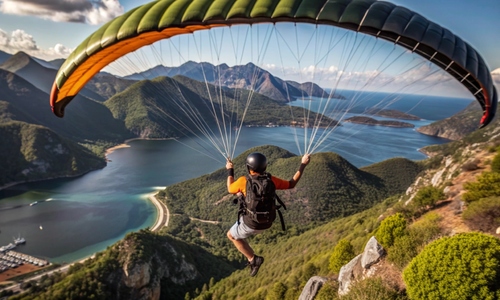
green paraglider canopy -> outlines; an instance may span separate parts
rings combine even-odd
[[[79,45],[60,68],[52,88],[50,103],[53,111],[58,117],[63,117],[65,107],[94,75],[109,64],[119,58],[146,45],[181,34],[189,34],[196,31],[237,24],[249,24],[287,22],[331,25],[371,35],[394,43],[422,56],[448,72],[468,89],[475,97],[483,109],[483,116],[480,122],[481,127],[486,126],[494,117],[497,104],[497,94],[489,69],[480,55],[468,44],[448,30],[418,14],[408,9],[385,1],[367,0],[190,0],[159,0],[138,7],[111,21],[100,28]]]

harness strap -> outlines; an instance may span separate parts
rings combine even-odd
[[[280,218],[280,221],[282,228],[283,231],[286,231],[286,229],[283,216],[280,210],[278,208],[277,211]]]
[[[286,211],[287,209],[285,205],[276,193],[275,197],[277,201],[280,205],[280,206],[276,208],[279,209],[281,207],[283,207]]]
[[[240,225],[240,218],[241,216],[246,214],[246,208],[244,196],[240,195],[242,196],[238,196],[237,199],[238,201],[240,206],[239,207],[238,213],[237,220],[238,225]]]

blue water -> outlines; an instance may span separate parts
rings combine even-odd
[[[151,226],[156,218],[156,210],[146,196],[163,187],[208,173],[224,167],[224,158],[219,154],[213,153],[217,160],[212,159],[199,152],[200,140],[185,138],[178,142],[174,140],[153,141],[149,140],[137,140],[129,142],[130,147],[117,149],[107,157],[111,160],[104,169],[91,172],[78,178],[50,180],[17,185],[0,191],[0,245],[6,245],[19,235],[26,237],[27,243],[16,248],[21,252],[49,259],[54,262],[68,262],[80,259],[102,250],[124,237],[126,233]],[[361,167],[393,157],[405,157],[416,160],[426,158],[417,150],[423,146],[448,142],[443,139],[423,135],[410,128],[394,128],[344,123],[321,144],[320,151],[335,151],[356,166]],[[266,144],[274,144],[297,154],[304,152],[304,130],[285,127],[262,128],[243,128],[235,153],[236,156],[251,147]],[[410,121],[418,127],[451,115],[466,107],[471,101],[466,99],[424,98],[419,96],[397,104],[404,106],[390,108],[403,110],[419,116],[426,120]],[[298,100],[293,105],[310,104]],[[38,201],[38,205],[30,206],[33,201]],[[355,109],[363,111],[361,104]],[[299,145],[295,141],[296,134]]]

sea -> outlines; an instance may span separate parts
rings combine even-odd
[[[134,140],[127,143],[128,147],[118,148],[106,157],[109,161],[106,167],[75,178],[63,178],[20,184],[0,190],[0,246],[9,244],[17,237],[25,237],[26,244],[17,246],[17,251],[58,263],[73,262],[90,256],[107,248],[123,238],[128,233],[152,226],[156,219],[157,212],[153,204],[148,200],[148,196],[169,185],[200,176],[225,167],[224,157],[216,152],[211,154],[204,148],[205,137],[186,137],[175,140]],[[459,112],[471,103],[471,99],[410,95],[396,97],[374,93],[364,100],[350,101],[335,98],[327,107],[335,107],[335,116],[342,114],[344,118],[362,114],[369,108],[377,105],[386,109],[395,109],[419,116],[422,120],[405,122],[413,123],[416,128],[398,128],[344,123],[326,136],[315,152],[336,152],[358,168],[395,157],[404,157],[414,160],[422,160],[426,157],[418,150],[424,146],[449,142],[445,139],[428,136],[418,133],[415,129]],[[252,147],[270,144],[279,146],[299,155],[304,153],[307,139],[314,135],[314,131],[288,127],[242,127],[234,153],[235,156]],[[319,99],[295,100],[291,105],[309,107],[313,110],[323,111]],[[328,128],[320,128],[315,136],[322,136]],[[345,91],[346,98],[356,96]],[[381,104],[382,97],[388,102]]]

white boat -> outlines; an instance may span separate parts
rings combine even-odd
[[[26,241],[23,237],[18,236],[20,237],[14,238],[14,241],[15,245],[23,244],[27,242]]]
[[[32,202],[30,205],[30,206],[34,206],[34,205],[38,204],[38,201],[34,201],[36,202]]]

